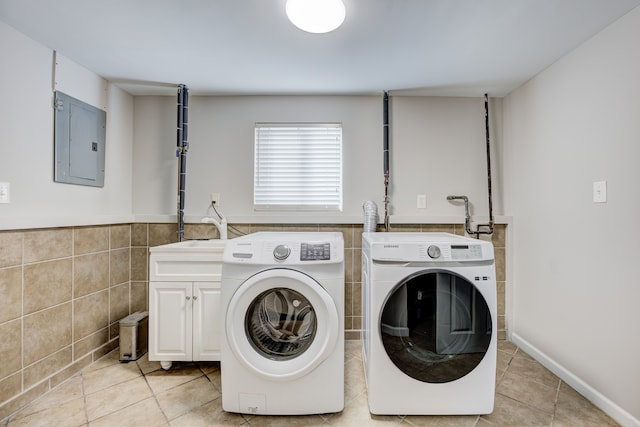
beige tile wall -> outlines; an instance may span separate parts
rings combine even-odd
[[[148,247],[177,241],[177,224],[151,224],[130,224],[0,232],[0,361],[0,419],[33,400],[118,345],[118,320],[133,312],[148,310]],[[343,233],[345,247],[345,339],[359,339],[361,324],[361,241],[362,225],[328,225],[320,224],[298,225],[266,224],[249,225],[243,224],[229,227],[229,238],[260,231],[338,231]],[[492,241],[495,249],[498,286],[498,317],[499,339],[506,338],[505,309],[505,242],[506,226],[498,224],[493,235],[484,239]],[[392,231],[448,232],[463,235],[463,225],[411,224],[392,226]],[[217,238],[218,234],[214,226],[204,224],[185,224],[185,238]]]
[[[132,286],[130,279],[132,225],[113,225],[25,230],[0,232],[0,361],[0,419],[47,391],[117,346],[118,342],[118,321],[139,308],[146,309],[146,289],[141,290]]]

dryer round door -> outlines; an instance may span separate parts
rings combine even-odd
[[[254,373],[273,380],[292,380],[303,376],[310,372],[325,360],[335,348],[339,334],[339,321],[337,307],[328,292],[317,282],[310,277],[298,271],[286,269],[270,269],[256,274],[241,284],[232,297],[227,308],[225,323],[226,334],[229,345],[235,356],[248,369]]]
[[[433,383],[444,383],[457,380],[473,371],[481,362],[491,343],[493,331],[493,321],[488,302],[475,285],[464,277],[447,270],[425,270],[408,277],[399,282],[387,297],[381,311],[379,330],[385,351],[396,367],[409,376],[422,382]]]

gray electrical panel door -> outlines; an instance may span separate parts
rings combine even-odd
[[[56,90],[54,104],[55,128],[54,132],[55,154],[55,172],[54,181],[59,182],[99,187],[104,187],[105,158],[106,112],[61,92]]]

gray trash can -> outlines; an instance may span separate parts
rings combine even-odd
[[[126,362],[136,360],[145,353],[147,352],[148,334],[148,312],[135,312],[124,318],[119,321],[119,334],[120,356],[120,362]]]

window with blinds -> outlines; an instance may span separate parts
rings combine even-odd
[[[254,180],[254,210],[280,210],[291,211],[295,210],[338,211],[342,210],[342,129],[341,124],[278,124],[256,123],[255,128]]]

